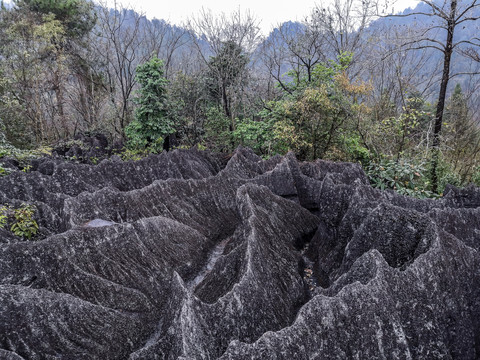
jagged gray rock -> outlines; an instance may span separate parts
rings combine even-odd
[[[4,230],[0,230],[0,358],[11,359],[343,359],[480,359],[480,191],[476,188],[458,189],[450,187],[442,200],[419,200],[373,189],[359,165],[325,162],[299,163],[292,154],[263,161],[248,149],[238,148],[225,165],[220,157],[197,151],[176,151],[150,157],[139,162],[104,161],[97,166],[66,164],[51,160],[40,161],[32,174],[16,173],[0,179],[1,202],[36,204],[43,234],[35,241],[22,241]]]
[[[44,237],[67,230],[69,228],[64,215],[64,204],[67,199],[74,198],[83,192],[91,193],[104,188],[108,188],[112,191],[124,192],[145,187],[157,180],[176,179],[201,179],[216,175],[221,169],[221,163],[218,158],[207,153],[193,150],[188,151],[178,150],[167,154],[153,155],[135,162],[131,161],[125,162],[113,160],[104,160],[97,166],[69,163],[64,161],[48,159],[38,161],[34,168],[38,170],[27,173],[19,171],[0,179],[0,203],[9,203],[16,206],[24,202],[35,204],[39,212],[39,224]],[[0,238],[0,243],[12,240],[6,238]],[[94,220],[95,216],[85,220]]]

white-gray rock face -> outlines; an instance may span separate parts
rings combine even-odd
[[[65,164],[47,161],[37,167],[49,171],[15,174],[0,179],[0,200],[14,204],[26,201],[36,204],[42,231],[37,241],[24,241],[0,232],[0,359],[396,359],[479,359],[480,351],[480,189],[450,189],[443,200],[418,200],[372,189],[359,165],[324,162],[299,163],[292,154],[263,161],[249,150],[239,148],[225,165],[219,157],[195,151],[174,151],[137,162],[105,161],[97,166]]]

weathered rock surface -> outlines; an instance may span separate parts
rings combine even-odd
[[[249,150],[238,148],[225,166],[219,158],[200,151],[175,151],[136,162],[104,161],[97,166],[66,164],[46,159],[32,173],[16,173],[0,179],[0,200],[14,204],[28,201],[36,205],[43,234],[35,241],[22,241],[4,231],[0,233],[0,359],[414,359],[479,359],[480,351],[480,190],[450,188],[442,200],[418,200],[372,189],[359,165],[325,162],[299,163],[292,154],[263,161]]]

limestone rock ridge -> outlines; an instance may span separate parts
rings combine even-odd
[[[192,150],[175,150],[134,162],[106,159],[98,165],[72,164],[49,159],[39,161],[30,173],[17,172],[0,179],[0,202],[16,206],[24,202],[36,205],[40,232],[35,240],[25,241],[0,229],[0,359],[394,359],[479,359],[480,351],[480,189],[448,187],[442,200],[421,200],[371,188],[360,165],[325,161],[299,162],[292,153],[263,160],[246,148],[239,147],[226,162],[218,155]]]

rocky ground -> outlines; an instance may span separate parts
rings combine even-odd
[[[0,230],[0,359],[479,359],[480,355],[480,189],[448,189],[442,200],[420,200],[372,189],[359,165],[327,162],[300,163],[291,154],[263,161],[249,150],[239,148],[227,162],[212,154],[190,150],[164,153],[135,162],[104,160],[97,166],[74,164],[48,159],[36,162],[34,172],[16,172],[0,179],[0,203],[16,205],[26,202],[36,205],[40,232],[34,241],[24,241],[5,230]]]

